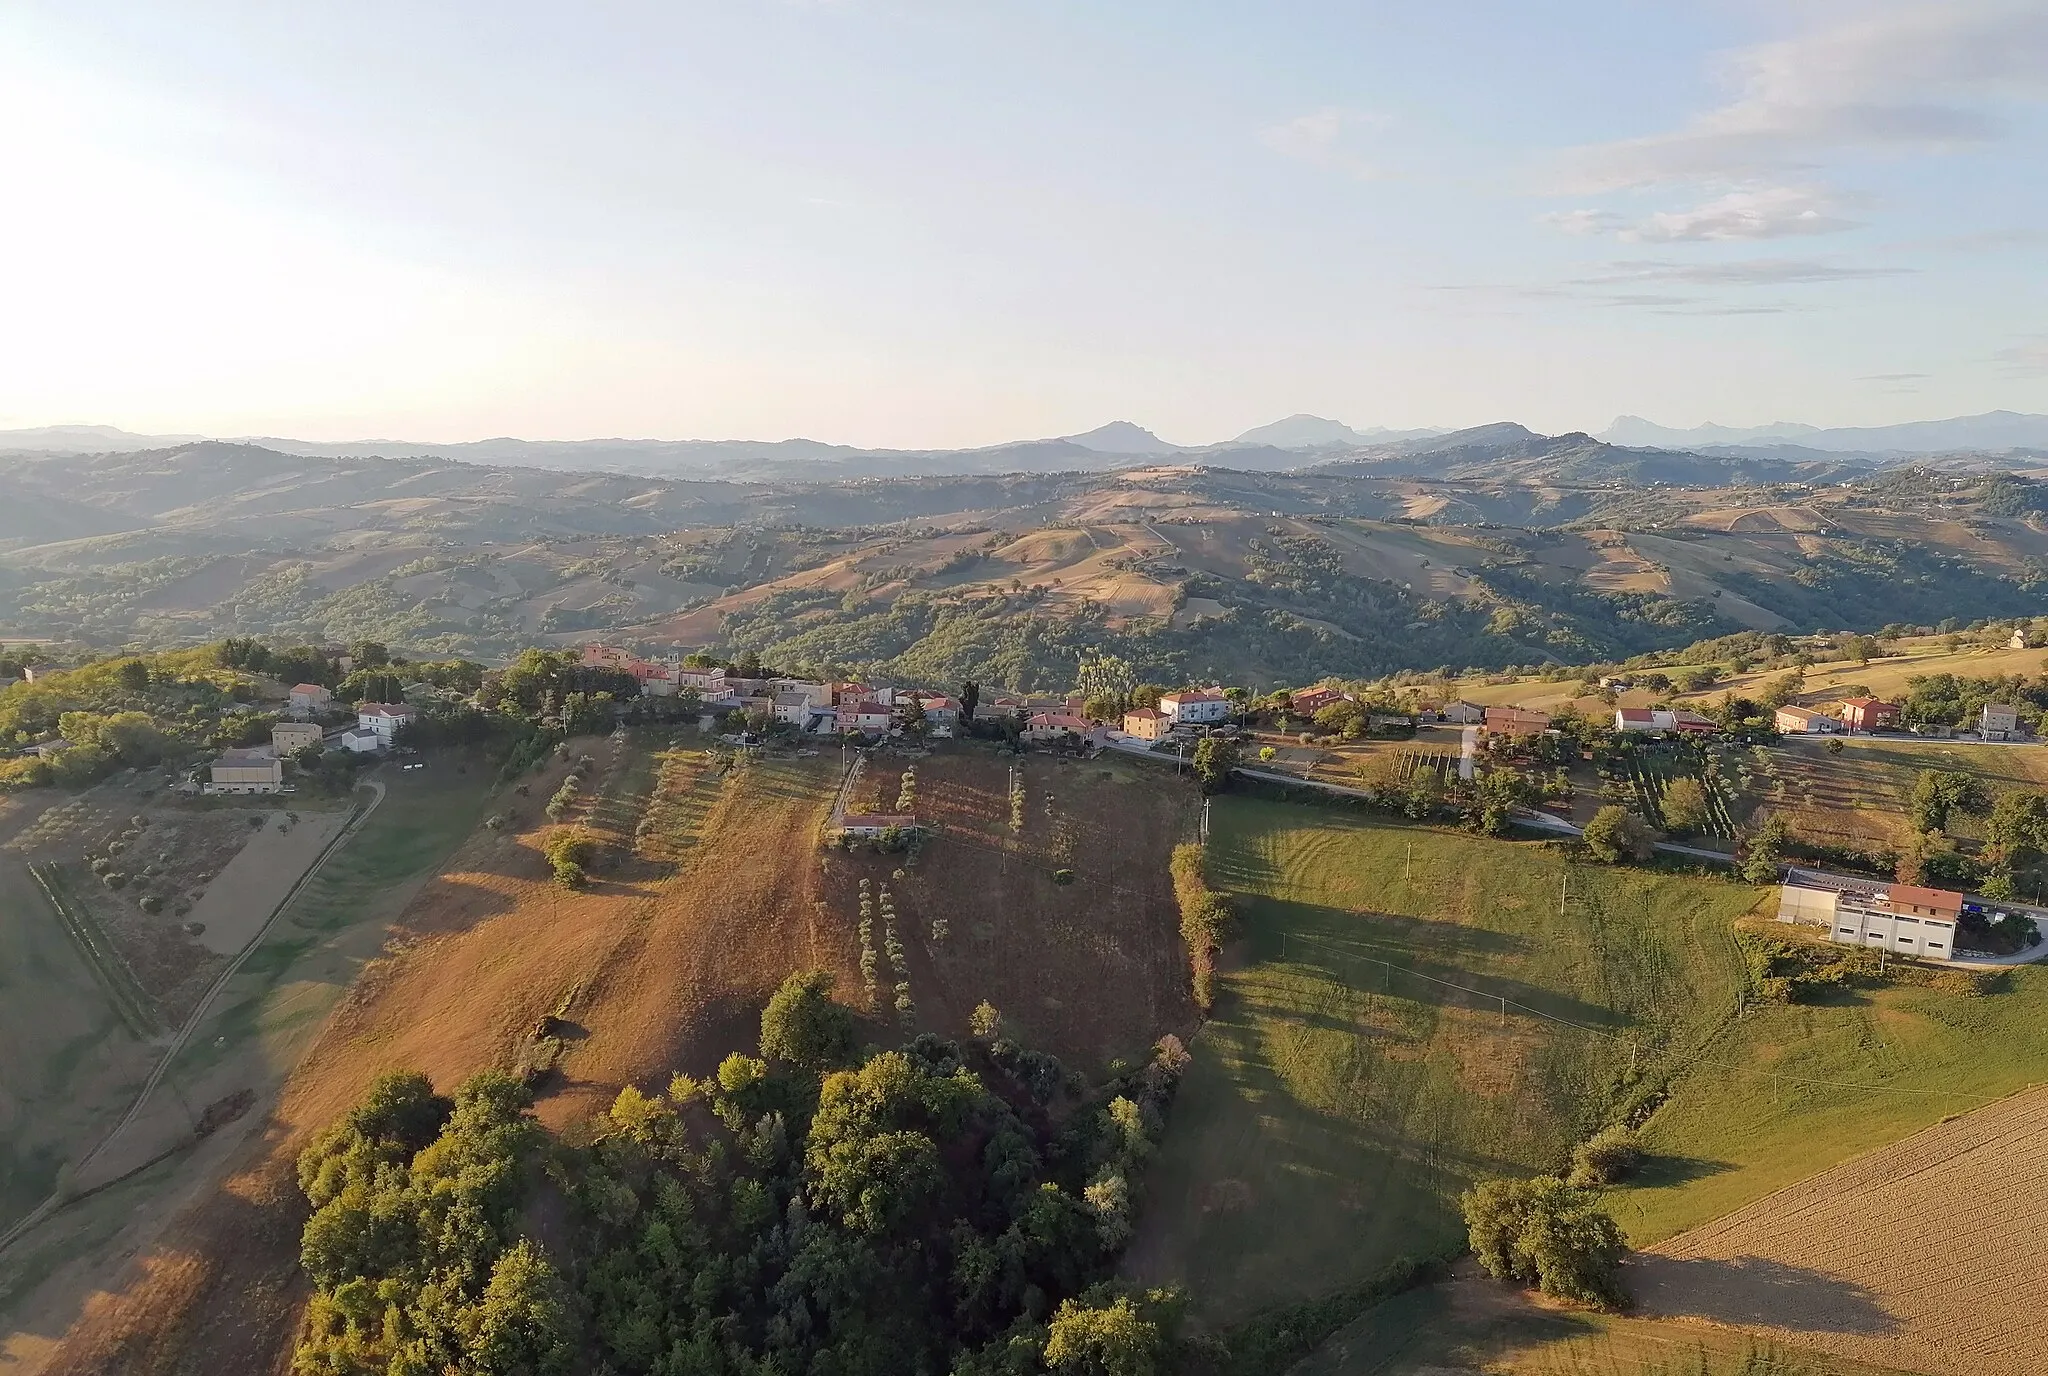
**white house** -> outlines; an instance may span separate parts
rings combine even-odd
[[[403,704],[364,703],[358,705],[358,729],[375,733],[382,746],[391,746],[400,727],[408,725],[416,719],[416,713],[411,706]]]
[[[359,727],[344,730],[337,739],[340,747],[355,753],[377,753],[385,747],[386,742],[377,732]]]
[[[1615,713],[1614,729],[1618,732],[1647,732],[1671,730],[1675,728],[1677,719],[1675,713],[1669,709],[1633,708],[1618,708]]]
[[[2015,706],[1999,703],[1985,703],[1981,709],[1979,731],[1983,739],[1990,741],[2005,741],[2021,733],[2018,712]]]
[[[279,722],[272,728],[272,749],[280,757],[292,754],[308,746],[319,746],[322,741],[322,730],[318,724],[307,722]]]
[[[1831,881],[1796,871],[1794,881],[1782,886],[1778,921],[1825,927],[1833,943],[1888,951],[1892,954],[1941,961],[1952,959],[1956,928],[1965,901],[1958,892],[1876,881]]]
[[[1774,720],[1775,727],[1781,734],[1838,734],[1843,729],[1840,721],[1820,711],[1789,704],[1775,709]]]
[[[1481,705],[1462,700],[1458,700],[1444,705],[1440,710],[1439,716],[1445,723],[1459,725],[1479,725],[1485,721],[1485,709]]]
[[[888,705],[872,700],[861,700],[841,704],[836,711],[836,727],[839,732],[858,732],[866,734],[887,734],[894,723],[893,711]]]
[[[1158,710],[1176,725],[1196,725],[1217,723],[1227,720],[1231,712],[1231,703],[1220,690],[1200,690],[1165,694],[1158,701]]]

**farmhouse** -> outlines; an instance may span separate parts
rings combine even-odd
[[[332,704],[332,692],[321,684],[299,683],[290,688],[288,700],[288,712],[292,717],[305,718],[325,712]]]
[[[1672,729],[1675,725],[1675,714],[1668,709],[1634,708],[1618,708],[1615,713],[1614,729],[1618,732],[1650,732]]]
[[[1479,725],[1485,722],[1486,709],[1477,704],[1462,700],[1458,700],[1445,705],[1439,711],[1440,719],[1447,723],[1459,725]]]
[[[1842,722],[1815,709],[1786,705],[1776,709],[1774,716],[1775,729],[1784,734],[1833,734],[1842,731]]]
[[[1081,717],[1065,713],[1040,712],[1031,716],[1021,734],[1024,740],[1040,743],[1087,735],[1093,731],[1093,724]]]
[[[2016,627],[2008,641],[2008,649],[2022,650],[2030,647],[2026,630],[2022,627]]]
[[[384,746],[392,745],[399,729],[415,720],[416,714],[411,706],[404,704],[364,703],[357,705],[358,729],[373,732]]]
[[[1158,710],[1178,725],[1212,724],[1224,721],[1230,716],[1231,703],[1219,689],[1168,693],[1158,700]]]
[[[309,746],[317,746],[321,743],[323,734],[319,725],[309,722],[279,722],[272,729],[272,749],[280,757],[294,753]]]
[[[1127,736],[1150,742],[1157,742],[1170,733],[1172,723],[1163,714],[1152,708],[1138,708],[1124,714],[1120,727]]]
[[[1311,716],[1322,708],[1336,702],[1348,700],[1347,695],[1336,689],[1326,687],[1301,690],[1293,693],[1290,699],[1290,709],[1298,715]]]
[[[939,739],[951,738],[955,734],[960,714],[960,704],[958,700],[947,695],[930,693],[911,694],[911,700],[917,702],[923,713],[928,736]]]
[[[283,769],[281,760],[269,751],[259,748],[229,749],[212,763],[204,790],[208,794],[264,794],[281,792],[283,785]]]
[[[841,702],[836,713],[836,726],[839,731],[881,735],[889,732],[893,723],[893,710],[888,704],[869,699]]]
[[[2017,709],[2011,705],[1999,703],[1985,703],[1981,709],[1979,731],[1983,739],[2001,741],[2010,739],[2018,735],[2020,731]]]
[[[1886,950],[1894,954],[1943,961],[1952,959],[1956,928],[1965,901],[1961,893],[1910,885],[1845,879],[1796,870],[1791,881],[1782,886],[1778,921],[1825,927],[1834,943]]]
[[[1483,728],[1490,734],[1515,735],[1528,735],[1539,734],[1550,729],[1550,714],[1541,711],[1514,707],[1489,707],[1483,709]]]
[[[1896,725],[1900,714],[1899,705],[1873,698],[1857,698],[1844,701],[1841,705],[1841,719],[1850,731],[1872,731],[1888,729]]]

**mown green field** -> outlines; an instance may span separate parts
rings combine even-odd
[[[2048,1075],[2048,970],[2016,969],[1978,997],[1903,985],[1839,993],[1824,1005],[1759,1005],[1751,998],[1731,925],[1770,893],[1718,877],[1575,865],[1550,847],[1397,826],[1334,810],[1226,796],[1213,805],[1209,877],[1237,900],[1243,948],[1197,1053],[1147,1189],[1145,1223],[1129,1267],[1142,1280],[1186,1285],[1199,1323],[1228,1324],[1264,1307],[1323,1296],[1364,1282],[1395,1258],[1453,1255],[1464,1245],[1455,1197],[1477,1177],[1559,1169],[1574,1143],[1610,1121],[1657,1106],[1643,1129],[1653,1158],[1640,1177],[1608,1198],[1634,1243],[1645,1245]]]
[[[229,1053],[257,1038],[274,1070],[287,1069],[383,940],[384,923],[396,917],[415,885],[432,875],[482,818],[491,775],[487,765],[450,753],[433,760],[425,771],[383,771],[388,794],[360,831],[320,869],[218,998],[209,1019],[173,1064],[176,1077],[197,1076]]]
[[[1292,1370],[1289,1376],[1445,1376],[1458,1372],[1488,1373],[1492,1376],[1901,1376],[1897,1372],[1788,1346],[1734,1330],[1703,1325],[1545,1309],[1498,1292],[1491,1282],[1469,1280],[1413,1291],[1386,1302],[1338,1334]]]
[[[1203,1033],[1165,1145],[1148,1182],[1147,1224],[1132,1265],[1146,1280],[1186,1283],[1203,1321],[1228,1322],[1264,1306],[1319,1295],[1366,1280],[1396,1257],[1455,1254],[1464,1244],[1455,1197],[1477,1177],[1551,1169],[1668,1069],[1704,1046],[1736,1012],[1744,967],[1728,930],[1760,892],[1725,880],[1575,865],[1549,847],[1388,825],[1320,808],[1224,797],[1212,809],[1210,881],[1236,896],[1246,949]]]

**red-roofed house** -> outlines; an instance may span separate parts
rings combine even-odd
[[[1095,729],[1093,724],[1081,717],[1066,713],[1041,712],[1031,716],[1021,734],[1024,740],[1041,743],[1088,735]]]
[[[1646,732],[1670,729],[1674,724],[1672,712],[1639,708],[1616,708],[1614,728],[1617,732]]]
[[[413,708],[404,704],[362,703],[357,706],[358,729],[375,734],[384,747],[392,744],[399,729],[415,720],[416,714]]]
[[[869,734],[887,734],[893,725],[894,715],[891,706],[871,700],[855,700],[843,703],[837,708],[836,723],[839,732],[857,732]]]
[[[290,688],[288,709],[291,716],[303,719],[324,711],[332,704],[332,692],[321,684],[301,683]]]
[[[1873,698],[1846,699],[1842,704],[1841,719],[1850,730],[1874,731],[1895,727],[1900,715],[1900,707],[1896,704]]]
[[[1549,713],[1515,707],[1489,706],[1484,709],[1484,728],[1489,734],[1518,735],[1539,734],[1549,729],[1551,719]]]
[[[1157,742],[1170,733],[1172,722],[1154,708],[1138,708],[1124,714],[1120,727],[1126,735],[1149,742]]]
[[[1324,707],[1336,702],[1347,700],[1345,694],[1334,688],[1325,687],[1300,690],[1290,696],[1290,709],[1300,715],[1311,716]]]
[[[1178,725],[1210,724],[1227,720],[1231,710],[1231,703],[1221,691],[1210,690],[1168,693],[1159,699],[1158,710]]]

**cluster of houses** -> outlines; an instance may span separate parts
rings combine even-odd
[[[1775,725],[1779,733],[1791,735],[1824,735],[1865,733],[1898,729],[1902,715],[1901,705],[1874,698],[1863,697],[1846,700],[1827,708],[1786,705],[1775,710]],[[2017,707],[2002,703],[1985,703],[1980,710],[1975,734],[1984,741],[2007,741],[2025,738]],[[1951,735],[1951,727],[1931,728],[1934,734]]]
[[[320,685],[300,684],[290,689],[287,718],[273,725],[270,745],[227,749],[211,763],[200,791],[209,795],[270,794],[291,791],[284,777],[283,760],[309,746],[320,746],[329,742],[329,735],[316,718],[333,710],[332,692]],[[355,706],[356,725],[333,733],[334,746],[359,754],[379,753],[393,748],[399,731],[416,719],[416,711],[410,704],[366,703]]]

